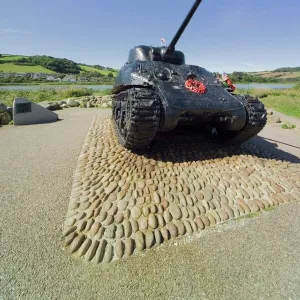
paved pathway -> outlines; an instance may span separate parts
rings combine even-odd
[[[0,129],[0,155],[1,159],[0,182],[0,299],[154,299],[300,299],[300,203],[285,204],[273,211],[266,212],[257,217],[238,222],[234,222],[209,230],[200,237],[195,235],[172,242],[124,261],[113,263],[108,266],[95,266],[74,260],[62,250],[61,226],[68,206],[73,174],[82,145],[96,110],[92,109],[69,109],[59,113],[63,120],[52,124]]]

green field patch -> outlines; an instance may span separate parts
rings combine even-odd
[[[103,70],[98,69],[93,67],[83,65],[79,65],[83,72],[96,72],[101,74],[105,76],[106,76],[110,73],[111,73],[115,76],[117,75],[117,71]]]
[[[237,93],[247,94],[258,97],[264,103],[267,108],[271,108],[286,115],[298,118],[300,118],[300,86],[298,83],[294,88],[286,89],[277,89],[279,90],[271,89],[238,89]]]
[[[54,73],[54,72],[45,68],[41,66],[32,66],[20,65],[16,65],[12,63],[2,63],[4,64],[0,64],[0,71],[7,73],[9,72],[13,72],[20,73],[18,72],[35,73]]]
[[[2,55],[2,57],[0,57],[0,61],[5,61],[9,60],[10,61],[14,61],[18,60],[22,58],[26,58],[29,56],[14,55]]]

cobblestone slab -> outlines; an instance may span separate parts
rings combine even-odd
[[[238,217],[300,199],[300,169],[298,165],[277,159],[270,154],[249,143],[244,144],[240,149],[220,147],[203,143],[164,142],[160,141],[153,145],[147,153],[133,153],[119,145],[115,136],[109,113],[96,116],[90,129],[79,158],[66,219],[63,226],[64,246],[73,255],[95,263],[108,263],[115,260],[127,257],[160,244],[167,240],[195,232]]]

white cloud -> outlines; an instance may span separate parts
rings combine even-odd
[[[31,35],[35,33],[27,31],[12,29],[4,28],[0,28],[0,33],[9,33],[24,34]]]

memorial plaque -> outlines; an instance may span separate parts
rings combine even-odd
[[[16,114],[23,113],[28,113],[32,111],[31,108],[31,103],[29,102],[27,103],[20,103],[16,104]]]

